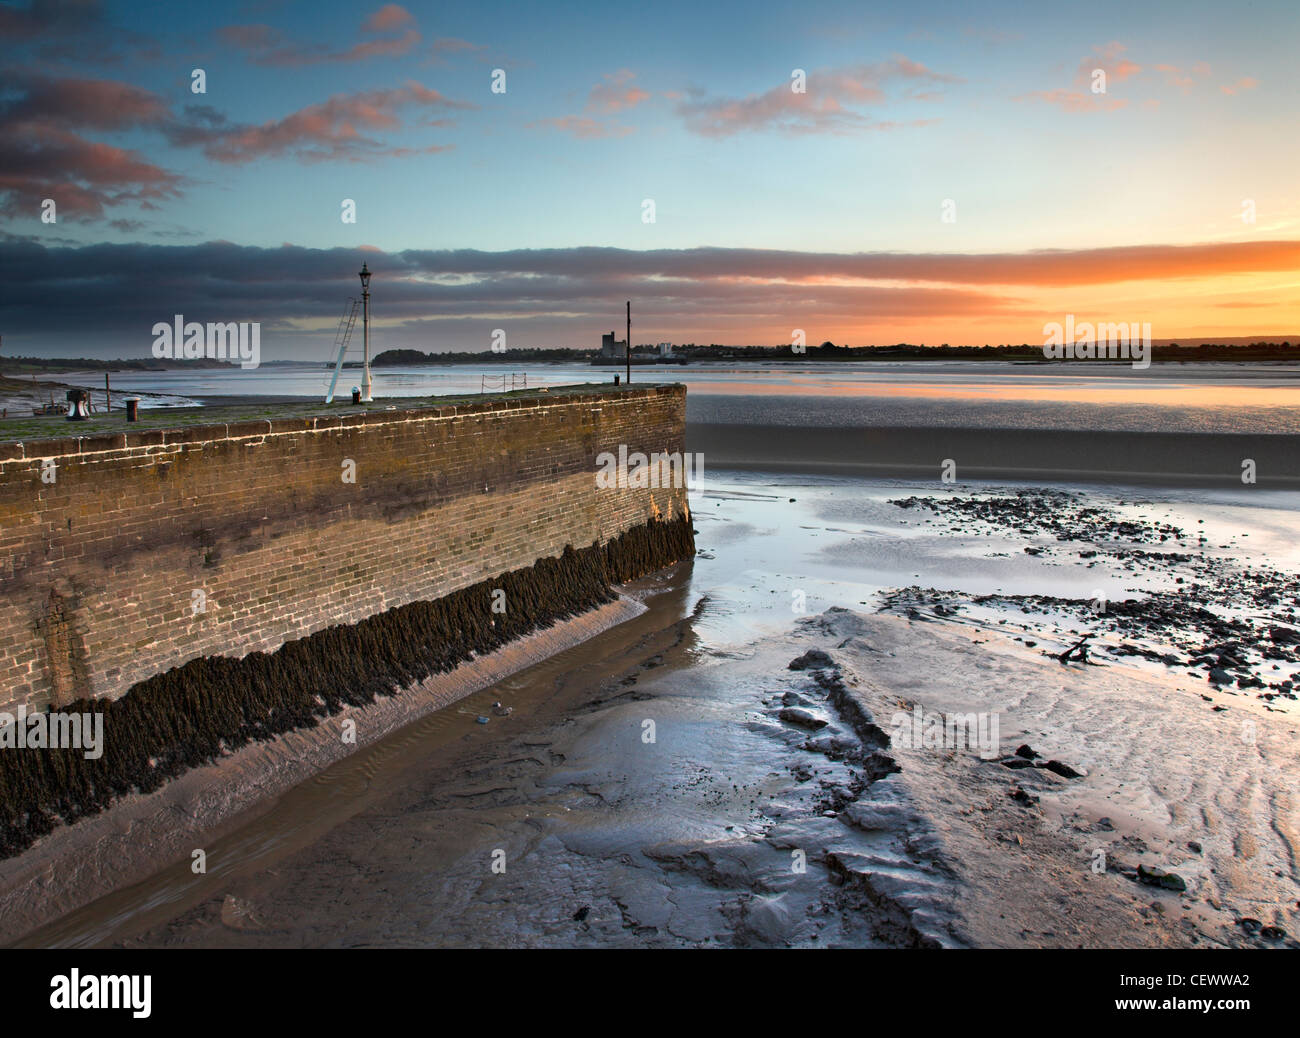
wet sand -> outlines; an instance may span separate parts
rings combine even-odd
[[[71,824],[61,824],[24,853],[0,862],[0,941],[10,940],[98,898],[112,904],[114,890],[152,879],[162,865],[179,862],[187,869],[195,852],[223,833],[236,832],[267,811],[276,796],[318,776],[327,767],[383,741],[388,734],[408,730],[421,719],[542,660],[563,656],[590,638],[645,611],[642,603],[623,595],[617,600],[527,635],[445,673],[436,673],[417,685],[360,707],[347,707],[310,728],[292,730],[265,742],[252,742],[217,762],[190,770],[149,795],[133,794],[98,814]],[[288,834],[299,831],[300,821],[280,818]]]
[[[1144,485],[1242,487],[1243,459],[1253,459],[1258,487],[1300,488],[1300,434],[1121,432],[1104,429],[1007,429],[987,428],[829,427],[691,422],[687,430],[687,450],[703,454],[706,466],[721,469],[939,481],[946,458],[953,460],[956,481],[1010,479],[1039,483],[1104,482]]]
[[[1146,947],[1251,945],[1241,918],[1291,923],[1280,899],[1292,888],[1272,875],[1295,851],[1294,835],[1277,825],[1289,804],[1272,800],[1294,773],[1295,733],[1264,739],[1246,755],[1224,745],[1219,717],[1185,703],[1171,725],[1167,687],[1030,660],[1006,638],[924,628],[915,621],[834,611],[803,622],[793,634],[734,654],[698,653],[681,622],[625,645],[614,673],[565,676],[567,693],[600,691],[578,704],[564,693],[530,710],[526,691],[514,716],[488,733],[463,736],[418,767],[428,743],[408,740],[393,785],[297,851],[243,861],[177,903],[100,936],[127,947],[585,946],[880,947]],[[1087,772],[1083,779],[887,743],[888,716],[921,703],[930,709],[1002,709],[1007,746],[1023,740]],[[1139,882],[1137,864],[1171,869],[1189,884],[1179,893]],[[827,666],[789,670],[809,650],[825,652]],[[61,941],[76,931],[67,924],[31,941]],[[314,798],[343,796],[326,775]],[[972,665],[998,680],[971,689]],[[643,741],[647,719],[656,723],[654,744]]]

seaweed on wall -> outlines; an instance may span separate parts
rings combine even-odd
[[[694,538],[688,516],[665,522],[655,519],[604,544],[578,549],[566,545],[564,552],[433,600],[401,605],[352,624],[336,625],[288,642],[271,653],[253,652],[241,658],[206,656],[137,683],[117,700],[80,699],[54,712],[66,714],[103,714],[103,753],[89,761],[80,748],[0,748],[0,859],[19,853],[62,820],[69,823],[98,812],[133,792],[148,793],[191,768],[207,764],[251,742],[314,726],[348,706],[365,706],[530,634],[615,600],[613,587],[694,555]],[[491,609],[496,590],[505,591],[505,612]]]

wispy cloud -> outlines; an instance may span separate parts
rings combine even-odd
[[[1242,92],[1254,89],[1259,86],[1259,81],[1253,77],[1248,76],[1241,78],[1234,83],[1221,85],[1220,88],[1221,92],[1230,96]]]
[[[636,73],[625,68],[604,75],[602,81],[591,88],[583,113],[541,119],[527,124],[527,128],[549,128],[581,138],[601,138],[626,136],[634,132],[632,127],[601,118],[631,110],[651,98],[650,92],[635,84]]]
[[[1080,62],[1075,77],[1075,85],[1086,86],[1092,81],[1095,70],[1100,69],[1105,72],[1108,84],[1122,82],[1138,74],[1141,70],[1141,66],[1124,56],[1126,46],[1116,40],[1104,45],[1095,47],[1091,56],[1083,58]]]
[[[291,67],[334,62],[355,62],[377,57],[398,57],[408,54],[422,39],[412,14],[398,4],[387,4],[364,20],[360,31],[367,35],[381,35],[387,38],[362,41],[343,49],[289,39],[280,31],[264,23],[227,25],[218,31],[218,38],[227,45],[243,52],[255,64],[271,66]]]
[[[266,157],[290,156],[309,162],[344,159],[354,161],[444,150],[445,146],[435,145],[418,148],[393,147],[365,133],[402,128],[401,110],[410,107],[441,112],[474,108],[470,103],[453,100],[436,91],[410,80],[403,87],[335,95],[321,103],[310,105],[277,119],[258,124],[232,124],[213,109],[195,106],[188,109],[189,122],[169,124],[168,135],[174,144],[200,147],[208,158],[221,163],[239,164]]]
[[[1210,66],[1204,62],[1197,62],[1187,69],[1174,65],[1165,63],[1155,65],[1156,70],[1164,74],[1165,80],[1168,85],[1173,86],[1186,93],[1192,89],[1197,79],[1204,79],[1210,75]]]
[[[1016,96],[1013,100],[1022,102],[1027,101],[1038,101],[1054,105],[1067,112],[1076,113],[1117,110],[1128,106],[1127,99],[1113,98],[1103,95],[1088,93],[1062,88],[1057,88],[1052,90],[1036,91],[1023,95]]]
[[[381,33],[395,31],[415,24],[415,20],[408,10],[395,3],[388,3],[366,19],[362,26],[362,31],[370,33]]]
[[[603,81],[591,89],[587,106],[588,110],[608,114],[622,111],[633,108],[650,98],[651,94],[634,83],[637,74],[625,68],[611,74],[606,74]]]
[[[712,97],[699,88],[691,90],[675,109],[690,131],[703,136],[721,138],[744,132],[774,131],[786,134],[846,134],[874,128],[893,128],[924,123],[893,122],[877,124],[859,109],[887,101],[886,88],[892,84],[931,85],[961,83],[960,77],[936,72],[905,57],[897,56],[885,62],[815,71],[807,75],[806,92],[795,92],[792,81],[780,84],[762,93],[738,97]]]
[[[568,116],[546,118],[526,124],[527,128],[534,129],[549,128],[581,138],[592,139],[627,136],[633,132],[633,128],[604,122],[583,115],[566,115]]]

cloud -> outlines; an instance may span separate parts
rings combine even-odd
[[[876,124],[857,108],[886,101],[885,87],[895,82],[931,85],[963,82],[959,77],[938,73],[899,55],[885,62],[817,71],[808,74],[805,93],[795,93],[792,80],[760,93],[738,98],[714,98],[695,88],[675,108],[688,130],[703,136],[721,138],[744,132],[774,131],[792,135],[829,133],[843,134],[876,128],[893,128],[907,123]]]
[[[5,157],[0,169],[0,212],[9,217],[37,217],[44,199],[54,199],[60,219],[81,220],[99,219],[107,208],[134,202],[150,209],[162,201],[179,197],[183,178],[148,161],[133,151],[88,139],[75,131],[114,130],[160,127],[169,116],[167,105],[155,94],[112,80],[54,79],[45,76],[2,73],[0,81],[0,153]]]
[[[630,127],[604,123],[586,116],[569,115],[561,117],[546,118],[526,124],[526,128],[534,129],[549,128],[571,134],[576,137],[587,139],[619,137],[631,134],[634,130]]]
[[[131,85],[107,79],[57,78],[31,73],[0,72],[0,213],[10,218],[39,218],[44,199],[54,199],[59,219],[82,221],[101,219],[108,209],[133,204],[148,210],[180,197],[187,180],[126,148],[90,139],[86,133],[137,130],[155,130],[174,146],[199,148],[211,160],[234,165],[265,157],[290,156],[306,162],[333,160],[359,161],[381,157],[426,154],[446,150],[449,145],[391,146],[376,138],[375,133],[403,128],[402,110],[412,108],[431,116],[474,107],[411,81],[399,88],[340,95],[261,124],[235,124],[210,105],[193,104],[177,117],[159,95]],[[447,120],[429,117],[419,121],[422,126],[443,125]],[[110,225],[127,231],[126,216]]]
[[[605,138],[626,136],[634,132],[633,128],[613,122],[603,122],[594,117],[598,115],[608,115],[632,109],[653,95],[631,82],[637,77],[630,69],[621,69],[616,72],[605,74],[602,81],[591,88],[584,111],[588,114],[546,118],[525,125],[529,129],[551,128],[581,138]]]
[[[445,62],[445,56],[460,53],[474,53],[486,51],[486,46],[472,43],[463,39],[452,37],[440,37],[434,40],[430,48],[430,59],[432,64],[441,64]]]
[[[381,33],[393,31],[416,23],[409,11],[396,3],[387,3],[368,18],[362,25],[362,31],[369,33]]]
[[[13,47],[12,59],[22,52],[36,57],[47,70],[54,63],[66,62],[82,69],[87,65],[117,64],[127,60],[156,60],[162,52],[154,37],[110,23],[99,0],[33,0],[28,5],[0,4],[0,38],[7,48]]]
[[[112,130],[161,124],[168,116],[168,106],[157,94],[122,82],[76,78],[55,79],[40,75],[19,75],[0,72],[0,97],[8,96],[8,101],[0,101],[0,126],[9,127],[38,123],[48,127]]]
[[[5,163],[0,169],[0,212],[10,219],[25,216],[35,219],[45,198],[54,199],[60,219],[82,220],[100,218],[106,208],[134,202],[151,209],[162,201],[180,197],[183,178],[151,163],[132,151],[96,142],[57,129],[30,127],[20,136],[0,135],[0,147],[5,153]]]
[[[939,317],[976,321],[987,315],[1021,314],[1032,308],[1021,295],[1035,289],[1300,271],[1300,240],[982,254],[922,253],[821,253],[723,248],[636,251],[593,247],[484,252],[476,250],[365,251],[389,344],[424,345],[471,328],[486,334],[507,313],[514,327],[548,330],[550,345],[591,343],[627,298],[635,298],[640,312],[691,337],[729,328],[772,328],[773,341],[789,332],[791,314],[815,314],[820,323],[853,327],[866,315],[921,321]],[[176,312],[197,320],[257,320],[265,323],[264,344],[302,340],[308,356],[323,357],[346,296],[354,292],[358,249],[263,248],[216,242],[184,246],[130,244],[71,247],[0,237],[0,258],[13,290],[0,297],[0,324],[19,346],[43,335],[131,345],[145,356],[150,341],[142,330]]]
[[[52,32],[76,32],[102,23],[103,17],[102,5],[95,0],[88,2],[45,2],[35,0],[27,6],[0,5],[0,35],[9,41],[29,39]]]
[[[1016,101],[1040,101],[1060,107],[1063,111],[1074,113],[1117,110],[1128,106],[1128,99],[1120,99],[1068,90],[1062,87],[1048,91],[1036,91],[1012,98]]]
[[[631,83],[636,78],[635,73],[627,69],[620,69],[617,73],[605,74],[603,82],[593,87],[590,93],[587,108],[590,111],[608,114],[630,109],[650,98],[651,93]]]
[[[228,46],[244,52],[251,61],[259,65],[293,67],[324,63],[341,63],[361,61],[376,57],[398,57],[408,54],[421,40],[421,34],[415,26],[413,16],[398,4],[386,4],[363,22],[361,32],[370,35],[385,34],[403,30],[399,36],[359,42],[341,51],[322,44],[309,44],[291,40],[278,30],[264,24],[239,24],[226,26],[218,31],[218,38]]]
[[[1155,66],[1156,70],[1163,73],[1167,84],[1175,87],[1185,93],[1189,92],[1195,84],[1195,79],[1208,77],[1210,70],[1209,65],[1203,62],[1197,62],[1188,70],[1169,64],[1159,64]]]
[[[1093,56],[1081,59],[1075,78],[1076,85],[1083,86],[1090,84],[1096,69],[1102,69],[1106,74],[1107,83],[1116,83],[1125,81],[1141,71],[1141,66],[1124,57],[1126,47],[1121,43],[1113,41],[1104,45],[1093,48]]]
[[[403,87],[335,95],[320,103],[307,106],[281,118],[258,124],[231,124],[208,106],[196,106],[186,110],[191,121],[169,125],[168,136],[176,145],[200,147],[208,158],[221,163],[240,164],[267,157],[293,156],[303,161],[357,160],[443,150],[439,145],[418,149],[388,147],[363,131],[393,130],[402,127],[400,110],[407,107],[443,111],[473,108],[469,103],[452,100],[437,91],[410,80]]]
[[[1256,88],[1259,84],[1259,81],[1253,77],[1246,76],[1231,84],[1220,85],[1221,92],[1230,96],[1238,93]]]

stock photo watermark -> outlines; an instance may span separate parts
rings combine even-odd
[[[260,322],[186,322],[182,314],[176,314],[172,323],[159,322],[154,325],[151,332],[155,337],[152,346],[152,356],[164,360],[203,359],[230,361],[238,360],[242,369],[257,369],[260,364]]]
[[[1043,355],[1048,360],[1129,360],[1135,369],[1149,369],[1151,362],[1151,323],[1123,322],[1076,322],[1075,314],[1065,314],[1064,324],[1054,321],[1043,324]]]

